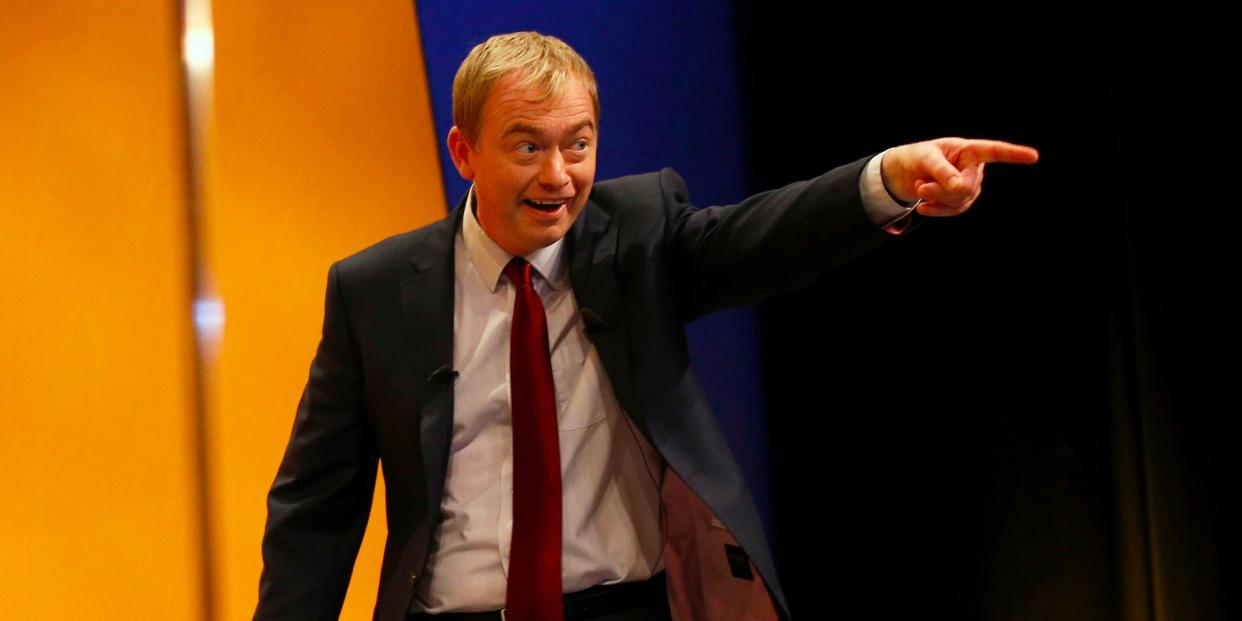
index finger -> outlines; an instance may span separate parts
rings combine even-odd
[[[1038,151],[1031,147],[1001,141],[989,140],[970,140],[964,148],[973,151],[977,162],[989,163],[994,162],[1024,164],[1033,164],[1037,162],[1039,155]]]

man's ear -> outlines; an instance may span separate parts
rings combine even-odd
[[[470,146],[464,135],[457,126],[453,126],[448,133],[447,144],[450,155],[456,168],[463,179],[473,181],[474,177],[474,172],[470,160],[472,155],[472,151]]]

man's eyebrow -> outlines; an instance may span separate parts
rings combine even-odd
[[[570,133],[575,134],[585,128],[590,128],[594,131],[595,128],[593,120],[589,119],[586,119],[576,125],[571,129]]]
[[[544,131],[532,125],[520,122],[518,122],[509,126],[505,131],[502,137],[506,137],[512,134],[527,134],[535,136],[542,136]],[[586,119],[573,126],[570,130],[569,134],[575,134],[585,128],[591,128],[593,131],[595,127],[593,120]]]
[[[542,131],[532,125],[518,122],[511,125],[504,132],[503,137],[506,137],[511,134],[519,133],[535,135],[542,135]]]

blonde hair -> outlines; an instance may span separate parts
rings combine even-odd
[[[531,31],[496,35],[473,48],[459,68],[453,84],[453,121],[469,143],[475,144],[479,134],[484,103],[497,82],[513,71],[519,88],[540,87],[541,94],[539,101],[561,93],[570,77],[576,77],[580,79],[591,97],[597,125],[599,117],[599,102],[594,74],[582,57],[561,39]]]

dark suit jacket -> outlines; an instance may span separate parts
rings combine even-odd
[[[859,176],[869,156],[818,177],[748,198],[740,204],[702,209],[690,205],[684,181],[672,170],[599,182],[568,234],[566,249],[573,292],[621,406],[669,465],[663,493],[669,527],[666,566],[674,615],[701,619],[789,616],[752,497],[690,367],[683,324],[705,313],[750,302],[815,281],[825,270],[889,238],[863,211],[858,191]],[[268,499],[268,518],[262,547],[264,562],[256,619],[335,619],[339,612],[370,511],[378,459],[386,481],[388,531],[375,617],[386,621],[404,617],[436,532],[451,438],[453,407],[452,374],[435,371],[452,364],[454,268],[454,238],[463,211],[461,205],[443,220],[388,239],[334,264],[329,271],[322,337],[297,412],[290,440]]]

